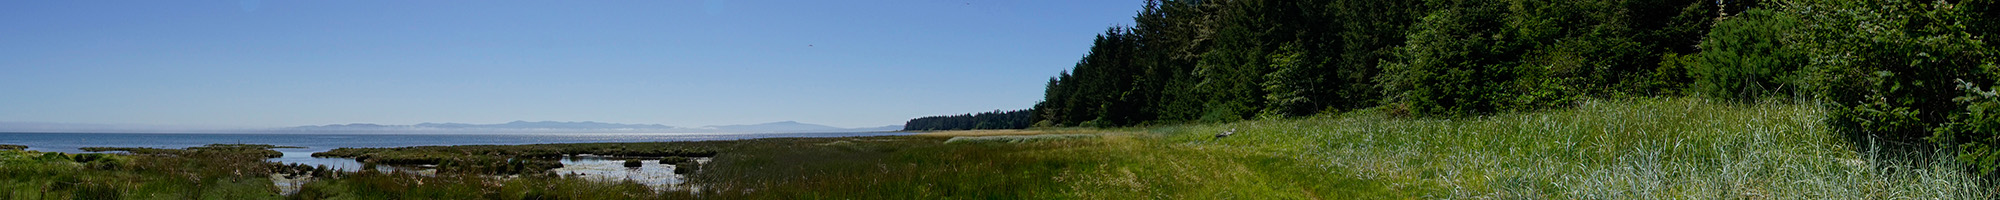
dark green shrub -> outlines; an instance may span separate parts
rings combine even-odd
[[[70,160],[69,156],[63,153],[57,152],[46,152],[37,158],[37,160],[44,161],[68,161]]]
[[[83,162],[90,162],[111,157],[107,154],[93,153],[88,153],[86,154],[77,154],[71,157],[73,161],[82,163]]]
[[[91,153],[87,154],[78,154],[71,156],[71,160],[76,162],[83,163],[88,167],[93,169],[108,170],[121,168],[127,164],[129,159],[118,155],[95,153]]]
[[[1445,6],[1430,14],[1411,28],[1406,45],[1395,50],[1394,60],[1383,64],[1383,73],[1375,79],[1388,94],[1387,101],[1405,104],[1413,114],[1463,115],[1490,112],[1506,107],[1519,93],[1509,88],[1521,77],[1520,70],[1512,69],[1520,65],[1518,58],[1529,50],[1507,41],[1521,37],[1518,32],[1502,30],[1506,27],[1497,26],[1505,17],[1505,5],[1499,2],[1469,1]]]
[[[630,168],[634,168],[641,167],[643,166],[643,162],[637,159],[626,159],[624,163],[623,162],[623,166]]]
[[[1990,174],[2000,168],[2000,137],[1995,136],[2000,133],[2000,93],[1996,93],[1996,89],[1982,89],[1973,83],[1960,81],[1957,88],[1965,90],[1965,95],[1952,100],[1965,106],[1965,112],[1958,112],[1949,117],[1951,122],[1937,129],[1932,139],[1947,144],[1957,144],[1962,153],[1958,157],[1962,160],[1975,163],[1979,173]]]
[[[1784,13],[1812,17],[1814,25],[1797,30],[1798,49],[1807,51],[1812,74],[1808,80],[1830,110],[1828,121],[1831,127],[1853,139],[1875,138],[1894,148],[1927,151],[1929,142],[1940,142],[1947,146],[1972,141],[1968,138],[1930,138],[1936,129],[1952,123],[1952,115],[1968,112],[1966,106],[1952,100],[1966,95],[1958,81],[1991,84],[1997,76],[1993,66],[1995,50],[1967,33],[1964,24],[1971,17],[1949,5],[1938,5],[1946,2],[1867,2],[1799,4],[1785,7]]]
[[[1472,1],[1431,1],[1438,8],[1410,27],[1405,45],[1396,48],[1394,56],[1382,63],[1382,72],[1375,79],[1389,104],[1398,109],[1405,108],[1418,115],[1466,116],[1505,111],[1531,110],[1572,105],[1579,100],[1651,93],[1647,88],[1667,83],[1649,83],[1662,57],[1650,39],[1635,38],[1652,26],[1632,26],[1623,15],[1630,12],[1647,11],[1627,9],[1611,3],[1563,1]],[[1672,12],[1663,12],[1660,16],[1673,16]]]
[[[672,156],[668,156],[670,157],[664,157],[657,163],[662,164],[673,164],[677,163],[688,162],[692,160],[686,157]]]
[[[1693,90],[1708,96],[1729,100],[1750,101],[1769,96],[1783,96],[1803,89],[1801,68],[1805,63],[1805,57],[1800,51],[1792,49],[1785,41],[1786,33],[1794,31],[1800,26],[1799,20],[1789,15],[1781,15],[1765,9],[1754,9],[1718,23],[1701,45],[1703,49],[1696,60],[1700,63],[1688,67],[1688,74],[1694,78]]]
[[[675,169],[674,170],[674,174],[689,174],[697,170],[701,167],[699,163],[690,161],[686,162],[674,164]]]
[[[1699,65],[1701,60],[1699,54],[1688,54],[1664,53],[1661,57],[1657,67],[1653,71],[1647,81],[1648,88],[1652,90],[1651,92],[1657,95],[1684,95],[1685,91],[1693,81],[1693,75],[1689,70]]]

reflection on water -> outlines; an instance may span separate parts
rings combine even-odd
[[[344,172],[357,172],[367,166],[350,158],[326,157],[311,157],[312,152],[281,152],[285,155],[279,158],[273,158],[265,160],[271,162],[277,162],[283,164],[301,164],[309,166],[325,166],[331,169]],[[426,175],[435,174],[434,166],[374,165],[376,171],[391,172],[414,172]]]
[[[624,167],[624,159],[613,159],[597,157],[571,157],[560,161],[565,167],[549,170],[553,173],[572,176],[579,176],[595,180],[606,181],[623,181],[628,180],[662,189],[684,182],[684,177],[673,173],[675,166],[667,164],[659,164],[659,159],[641,159],[642,166],[634,168]]]
[[[350,172],[358,171],[363,165],[355,160],[347,158],[318,158],[310,156],[313,152],[305,152],[281,151],[284,155],[279,158],[266,159],[271,162],[277,162],[285,164],[301,164],[309,166],[324,166],[341,171]]]

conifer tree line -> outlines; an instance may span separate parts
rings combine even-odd
[[[1421,115],[1465,115],[1560,105],[1581,98],[1676,94],[1684,76],[1655,76],[1663,57],[1697,52],[1699,42],[1721,12],[1710,0],[1559,1],[1247,0],[1178,1],[1148,0],[1128,27],[1112,27],[1098,36],[1090,50],[1075,67],[1050,79],[1044,101],[1036,106],[1036,122],[1044,126],[1126,126],[1153,123],[1222,122],[1265,117],[1283,117],[1342,112],[1388,105]]]
[[[1030,116],[1032,112],[1028,110],[1018,110],[1004,111],[996,110],[996,111],[968,114],[923,117],[910,120],[905,124],[903,130],[912,131],[955,130],[1013,129],[1022,129],[1027,128],[1031,125]]]
[[[1961,158],[1978,161],[1989,172],[2000,167],[2000,143],[2000,99],[1993,87],[2000,78],[1994,45],[2000,18],[1993,0],[1245,0],[1146,0],[1131,25],[1106,28],[1073,68],[1048,79],[1044,99],[1031,110],[1034,127],[1101,127],[1233,121],[1262,118],[1279,118],[1369,110],[1397,116],[1445,118],[1564,107],[1588,99],[1604,99],[1687,96],[1743,103],[1812,103],[1829,109],[1827,124],[1852,138],[1875,138],[1894,143],[1930,144],[1965,152]]]

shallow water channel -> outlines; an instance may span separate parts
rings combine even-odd
[[[683,176],[673,173],[676,166],[669,164],[660,164],[658,158],[640,159],[643,164],[639,167],[624,167],[624,159],[583,155],[585,156],[570,156],[560,160],[564,167],[548,170],[555,174],[609,182],[631,181],[659,189],[670,189],[686,181]],[[268,161],[289,164],[320,165],[346,172],[357,172],[365,165],[349,158],[323,158],[310,156],[311,152],[285,152],[283,157],[268,159]],[[424,175],[435,175],[435,169],[417,166],[375,165],[377,171],[414,173]],[[294,179],[281,177],[273,177],[274,183],[286,193],[293,192],[311,180],[307,178]],[[693,158],[700,163],[707,163],[711,158]]]

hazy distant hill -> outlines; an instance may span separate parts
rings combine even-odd
[[[781,122],[775,122],[759,124],[745,125],[708,126],[703,128],[718,130],[749,132],[802,132],[819,131],[838,130],[842,128],[813,124],[809,124],[792,121],[783,121]]]
[[[534,122],[520,121],[514,121],[509,123],[499,124],[483,124],[445,123],[424,123],[413,125],[414,127],[427,128],[470,128],[509,129],[596,129],[621,130],[657,130],[674,129],[677,127],[655,124],[629,124],[607,123],[585,121],[583,122],[567,122],[545,121]]]
[[[386,130],[518,130],[525,131],[548,130],[588,130],[611,131],[637,131],[660,130],[676,130],[676,127],[654,124],[625,124],[594,122],[567,122],[545,121],[536,122],[520,121],[507,122],[509,123],[495,124],[438,123],[423,123],[412,125],[388,125],[361,123],[347,124],[338,124],[314,126],[304,126],[285,128],[287,130],[347,131]]]
[[[890,131],[900,131],[904,129],[904,125],[886,125],[888,126],[873,127],[857,128],[849,129],[847,130],[862,132],[867,132]]]
[[[794,121],[781,121],[768,123],[744,125],[707,126],[703,129],[718,130],[732,132],[757,133],[790,133],[813,132],[850,132],[873,131],[896,131],[901,130],[902,125],[894,125],[878,127],[854,128],[842,128],[816,124],[801,123]]]

